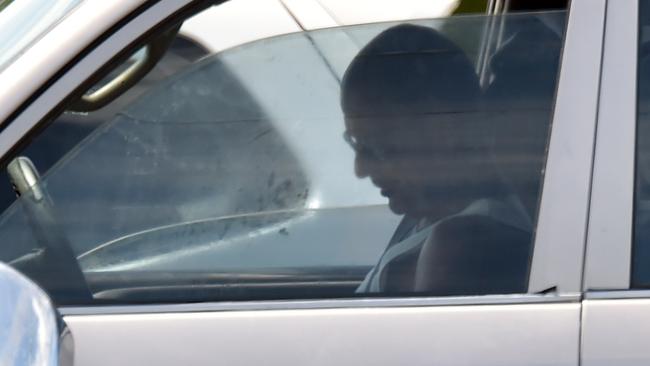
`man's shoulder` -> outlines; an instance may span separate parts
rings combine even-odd
[[[493,217],[480,214],[468,214],[448,217],[438,222],[431,236],[431,240],[438,242],[447,243],[470,242],[474,243],[498,240],[514,240],[525,239],[529,237],[530,233],[518,227],[510,225]]]

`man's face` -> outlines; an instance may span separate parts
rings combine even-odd
[[[469,113],[455,113],[451,114],[422,115],[403,117],[386,117],[346,118],[346,129],[345,138],[356,152],[355,165],[356,175],[361,178],[368,177],[381,190],[381,194],[389,199],[389,204],[392,211],[398,214],[407,214],[418,217],[432,217],[455,212],[477,198],[489,178],[485,176],[486,166],[488,158],[484,148],[484,137],[476,127],[476,116]]]

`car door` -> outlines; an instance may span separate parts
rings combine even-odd
[[[643,0],[626,3],[609,3],[606,29],[595,160],[585,275],[582,323],[582,348],[581,357],[583,365],[602,365],[606,364],[631,365],[647,364],[650,355],[642,339],[647,336],[649,327],[646,314],[649,308],[647,285],[648,261],[646,175],[648,143],[647,133],[648,83],[647,33],[649,3]]]
[[[57,302],[75,338],[77,364],[326,364],[476,364],[518,365],[532,363],[576,366],[579,362],[582,268],[599,89],[606,1],[573,0],[568,10],[447,17],[402,23],[382,23],[309,32],[268,39],[198,59],[164,77],[127,105],[114,101],[116,110],[80,137],[1,214],[0,232],[12,241],[0,253],[5,260],[40,282]],[[36,157],[51,128],[86,123],[96,112],[73,110],[76,98],[110,73],[103,66],[117,54],[129,55],[151,39],[136,41],[142,33],[158,34],[194,11],[191,5],[162,1],[147,8],[92,49],[38,95],[0,133],[4,155],[15,183],[44,165]],[[475,197],[459,212],[442,212],[438,218],[423,217],[399,239],[405,217],[423,206],[396,199],[395,188],[379,179],[412,172],[403,165],[418,161],[423,136],[435,140],[437,153],[449,140],[454,156],[484,150],[499,168],[484,177],[482,167],[466,178],[458,165],[476,166],[469,160],[426,159],[437,170],[419,172],[446,189],[436,202],[441,206],[462,193]],[[371,138],[389,137],[390,148],[373,144],[355,129],[372,114],[372,121],[383,120],[397,109],[401,123],[413,114],[423,130],[375,127]],[[443,43],[454,62],[472,65],[460,72],[440,61],[446,55],[433,40]],[[527,188],[494,198],[493,184],[508,181],[498,189]],[[395,156],[407,156],[400,166],[380,171]],[[475,85],[462,90],[452,82],[469,79]],[[478,180],[479,194],[460,189]],[[404,50],[412,42],[424,42],[426,47]],[[380,99],[360,110],[368,95]],[[405,100],[398,91],[413,86]],[[427,239],[416,243],[408,239],[420,235]],[[493,121],[488,129],[476,121]]]

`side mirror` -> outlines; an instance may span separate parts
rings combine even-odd
[[[73,355],[74,343],[70,332],[52,304],[48,296],[33,282],[7,265],[0,263],[0,293],[2,297],[0,304],[0,365],[32,365],[55,366],[73,366]]]

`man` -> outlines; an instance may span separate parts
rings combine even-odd
[[[381,259],[359,288],[358,292],[410,292],[415,290],[416,265],[422,245],[431,237],[435,224],[445,217],[455,214],[482,197],[499,195],[501,187],[488,159],[487,144],[478,116],[481,92],[474,69],[461,49],[431,28],[405,24],[390,29],[379,35],[362,50],[349,67],[342,82],[342,103],[346,118],[346,138],[356,152],[355,170],[358,177],[369,177],[388,199],[391,210],[405,216]]]
[[[405,215],[383,255],[358,288],[359,293],[393,293],[416,292],[437,295],[460,295],[525,292],[531,247],[533,210],[521,201],[519,191],[531,190],[527,181],[523,186],[507,174],[514,169],[495,164],[495,140],[503,139],[503,130],[513,121],[493,119],[491,108],[486,108],[474,69],[462,50],[433,29],[407,24],[389,29],[372,40],[351,63],[342,81],[342,105],[346,118],[346,139],[356,152],[355,170],[358,177],[369,177],[387,198],[392,212]],[[497,151],[496,160],[509,161],[512,151]],[[534,172],[532,183],[538,182],[541,173]],[[492,127],[499,127],[500,133],[491,133]]]

